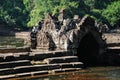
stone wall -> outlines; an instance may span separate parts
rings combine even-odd
[[[105,33],[101,36],[105,39],[107,46],[108,47],[120,47],[120,33]]]
[[[24,44],[30,46],[31,45],[30,38],[31,38],[30,35],[30,31],[23,31],[25,32],[21,31],[23,32],[16,32],[14,33],[15,37],[15,38],[19,38],[24,39]]]
[[[120,34],[118,33],[105,33],[103,36],[104,39],[106,40],[107,44],[113,43],[117,43],[115,44],[120,43]]]

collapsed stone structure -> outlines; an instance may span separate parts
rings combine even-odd
[[[88,35],[92,35],[95,39],[99,45],[99,48],[101,48],[105,47],[105,44],[102,38],[102,36],[98,31],[96,27],[94,25],[94,21],[91,17],[87,16],[84,16],[79,22],[79,23],[74,22],[73,20],[67,19],[63,21],[63,26],[62,24],[60,28],[60,25],[51,17],[53,16],[47,15],[45,19],[44,23],[40,31],[38,32],[37,37],[37,48],[55,49],[57,48],[58,49],[64,49],[68,50],[71,49],[75,49],[79,47],[79,44],[84,37],[88,34]]]
[[[95,28],[95,23],[94,19],[89,16],[85,16],[80,20],[79,18],[75,19],[68,19],[68,18],[63,20],[62,25],[57,20],[57,19],[48,14],[45,19],[41,29],[42,30],[38,31],[37,38],[37,48],[39,49],[56,50],[71,50],[75,53],[74,54],[78,56],[78,57],[83,56],[84,59],[80,58],[82,60],[80,61],[86,62],[90,60],[93,59],[95,59],[91,61],[96,61],[96,59],[102,59],[102,57],[101,57],[105,50],[106,44],[104,39],[103,41],[102,35],[98,30],[96,26]],[[86,56],[86,60],[85,58]],[[89,58],[90,56],[90,59]]]

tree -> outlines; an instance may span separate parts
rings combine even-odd
[[[94,9],[95,1],[96,0],[84,0],[84,3],[88,6],[89,6],[90,9]]]
[[[99,9],[104,9],[105,8],[110,4],[115,1],[120,1],[118,0],[93,0],[95,1],[94,4],[94,8]]]
[[[120,23],[120,1],[116,1],[107,6],[107,8],[103,10],[102,15],[108,22],[110,25],[114,26]]]
[[[22,27],[20,28],[24,27],[22,28],[26,27],[26,23],[28,18],[28,16],[27,12],[23,3],[23,0],[0,0],[0,16],[2,19],[3,20],[10,26],[14,27],[16,27],[14,28],[19,27],[17,28]]]
[[[35,26],[39,21],[43,19],[46,14],[47,13],[51,13],[53,15],[58,15],[60,9],[63,8],[67,10],[68,16],[69,17],[75,13],[74,9],[75,11],[78,7],[78,1],[70,0],[34,0],[32,4],[34,4],[34,8],[31,10],[30,15],[30,21],[28,22],[28,26]]]
[[[67,18],[71,18],[75,15],[80,15],[78,16],[82,17],[87,14],[94,17],[96,20],[104,22],[106,21],[112,25],[114,25],[118,24],[120,20],[119,19],[119,7],[120,1],[118,0],[0,0],[0,20],[2,20],[11,26],[15,26],[15,28],[19,26],[21,28],[27,27],[31,27],[37,25],[40,20],[44,19],[44,15],[45,17],[46,13],[50,13],[55,16],[57,17],[59,13],[60,9],[65,9],[67,15],[66,16]]]

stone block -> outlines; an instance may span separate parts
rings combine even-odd
[[[75,63],[71,63],[74,67],[75,68],[84,68],[84,64],[81,62],[73,62]]]
[[[33,71],[35,72],[31,72],[32,76],[35,75],[33,76],[38,75],[48,74],[48,71]]]
[[[28,72],[37,71],[37,67],[30,65],[28,66],[22,66],[16,67],[14,68],[15,72],[15,74],[19,73],[23,73]]]
[[[51,73],[53,74],[63,72],[63,70],[61,69],[55,69],[50,72]]]
[[[13,69],[17,72],[15,73],[23,73],[27,72],[40,71],[50,70],[54,69],[58,69],[59,67],[59,66],[55,64],[49,64],[51,65],[44,64],[46,65],[36,65],[24,66],[16,67]]]
[[[14,78],[16,76],[13,74],[9,75],[3,75],[1,76],[0,74],[0,80],[6,80],[4,79]]]
[[[61,63],[59,64],[62,70],[63,67],[64,68],[83,68],[84,66],[85,65],[81,62],[73,62],[69,63]]]
[[[15,77],[22,77],[31,76],[31,73],[29,72],[25,72],[27,73],[21,73],[15,74]]]
[[[0,76],[3,75],[5,75],[14,74],[14,70],[11,68],[3,68],[5,69],[0,69]]]
[[[42,53],[44,54],[35,54],[35,56],[33,56],[33,59],[36,60],[42,60],[46,58],[50,58],[52,55],[52,53],[44,53],[46,54]]]
[[[59,57],[64,56],[68,56],[68,53],[65,51],[61,51],[63,52],[54,52],[52,56],[53,57]]]
[[[8,56],[4,57],[4,62],[11,61],[15,61],[16,60],[14,56],[12,55],[10,56]]]
[[[73,71],[77,71],[82,69],[80,68],[66,68],[62,69],[62,71],[66,72]]]
[[[48,70],[59,69],[60,69],[60,66],[57,64],[49,64]]]
[[[19,53],[14,53],[14,56],[16,60],[29,60],[30,59],[29,54],[28,52],[23,52]]]
[[[63,63],[58,65],[62,66],[61,67],[61,69],[64,68],[73,68],[74,66],[72,64],[68,63]]]
[[[58,57],[48,58],[44,59],[44,62],[48,63],[47,64],[60,63],[65,63],[74,62],[78,62],[78,57],[76,56],[65,56],[63,57]]]
[[[0,57],[4,59],[2,60],[3,62],[8,61],[10,61],[15,60],[13,54],[11,53],[2,53],[1,52]]]

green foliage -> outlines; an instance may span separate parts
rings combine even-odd
[[[28,26],[34,26],[40,21],[38,20],[42,20],[43,19],[45,14],[49,12],[53,11],[53,9],[55,6],[56,5],[54,1],[52,0],[34,0],[32,4],[34,5],[32,10],[31,10],[29,15],[30,17],[30,21],[28,22]]]
[[[119,12],[120,5],[120,1],[118,0],[84,0],[85,6],[86,4],[89,8],[90,6],[90,11],[87,13],[92,16],[96,19],[96,20],[100,22],[107,23],[109,25],[110,23],[111,26],[115,26],[114,25],[119,23],[119,18],[120,18],[119,14],[120,10]]]
[[[25,7],[25,10],[30,11],[32,10],[34,6],[33,1],[34,0],[23,0],[23,3]]]
[[[23,1],[21,0],[0,0],[0,16],[9,26],[18,27],[25,27],[26,25],[28,15],[27,17],[27,11],[25,10],[25,6],[23,5]]]
[[[116,1],[114,2],[109,5],[108,6],[107,8],[103,10],[102,16],[104,16],[104,18],[111,24],[109,25],[115,26],[113,25],[119,24],[120,20],[120,1]]]
[[[67,9],[65,10],[69,13],[68,16],[69,17],[75,13],[75,12],[72,11],[78,8],[78,1],[74,2],[76,1],[66,0],[60,0],[56,1],[52,0],[34,0],[33,5],[34,3],[34,8],[31,10],[30,15],[30,20],[28,24],[28,26],[35,26],[40,20],[44,19],[44,17],[47,13],[51,13],[53,15],[58,15],[60,9],[65,8],[63,9]]]
[[[90,14],[96,19],[94,20],[98,20],[96,21],[101,22],[102,20],[101,21],[102,17],[101,15],[102,11],[103,10],[96,9],[92,9]]]
[[[60,9],[65,9],[66,11],[67,16],[65,17],[72,18],[73,16],[74,15],[79,15],[81,17],[87,14],[90,14],[88,15],[92,16],[98,21],[106,22],[106,19],[108,23],[106,24],[111,24],[112,26],[116,24],[119,24],[120,19],[120,13],[119,15],[120,9],[120,0],[0,0],[0,20],[2,20],[9,24],[11,26],[23,28],[27,27],[31,27],[37,25],[40,20],[44,19],[44,18],[47,13],[51,13],[53,15],[57,17]]]
[[[89,5],[90,9],[94,9],[95,0],[84,0],[84,2],[88,7]]]
[[[94,7],[94,8],[99,9],[104,9],[105,8],[110,4],[115,1],[120,1],[118,0],[95,0]]]

